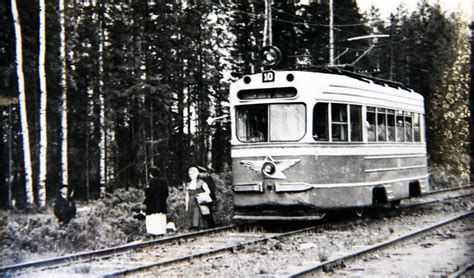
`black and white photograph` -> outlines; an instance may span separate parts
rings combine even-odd
[[[1,0],[0,11],[0,277],[474,277],[474,0]]]

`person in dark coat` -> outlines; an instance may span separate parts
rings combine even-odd
[[[205,182],[207,184],[210,191],[210,195],[213,202],[209,204],[208,205],[210,212],[210,214],[205,216],[206,217],[210,227],[212,228],[215,227],[214,215],[213,217],[214,212],[213,208],[216,201],[216,197],[215,193],[216,189],[216,185],[214,180],[206,168],[202,166],[198,166],[197,168],[199,171],[199,178]]]
[[[76,207],[73,199],[72,196],[68,196],[68,187],[66,186],[62,186],[59,191],[59,193],[55,202],[54,207],[54,213],[56,217],[57,217],[60,224],[62,224],[67,225],[70,221],[71,219],[75,217],[76,213]]]
[[[148,233],[152,235],[164,235],[166,232],[166,226],[167,222],[166,218],[167,208],[168,186],[166,180],[160,176],[160,172],[159,168],[150,168],[150,176],[151,178],[147,187],[145,191],[145,199],[144,203],[146,206],[145,214],[146,212],[146,228]]]

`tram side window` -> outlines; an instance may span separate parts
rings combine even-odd
[[[368,139],[369,142],[375,142],[376,140],[376,132],[375,127],[376,129],[376,124],[375,107],[367,107],[366,123]]]
[[[396,141],[399,142],[404,142],[404,136],[405,132],[404,131],[404,122],[403,111],[396,111]]]
[[[251,105],[249,106],[244,106],[236,108],[237,128],[237,135],[238,139],[242,142],[267,142],[268,119],[267,105]]]
[[[413,123],[414,141],[417,142],[421,142],[421,127],[420,114],[416,113],[415,112],[413,119]]]
[[[328,115],[328,103],[317,103],[314,108],[313,113],[313,138],[318,141],[329,141]]]
[[[382,108],[377,108],[377,141],[381,142],[385,142],[386,140],[386,109]]]
[[[351,141],[354,142],[358,142],[362,141],[362,106],[352,105],[350,105],[350,117],[351,137]]]
[[[393,142],[395,141],[395,111],[390,109],[387,109],[387,135],[388,141]]]
[[[405,113],[405,136],[406,142],[412,142],[413,138],[412,123],[412,113],[406,112]]]
[[[347,109],[347,105],[343,104],[332,104],[331,108],[332,112],[331,111],[332,131],[332,140],[335,141],[348,141],[348,132]]]

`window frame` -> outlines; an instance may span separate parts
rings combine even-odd
[[[422,129],[421,118],[421,114],[419,113],[414,112],[413,115],[412,121],[413,135],[413,142],[418,143],[423,142],[422,135]],[[415,119],[417,119],[416,123],[418,123],[415,126]],[[418,130],[417,134],[416,131],[416,130]],[[418,136],[415,135],[418,134]]]
[[[349,106],[348,104],[340,103],[331,103],[329,104],[330,110],[329,116],[330,128],[330,142],[350,142],[350,141],[349,134],[350,136],[349,128],[350,124],[349,122],[350,118],[349,113]],[[341,109],[343,113],[345,109],[345,121],[334,121],[333,118],[334,114],[333,113],[333,105],[337,105],[346,106]],[[334,140],[333,135],[333,131],[335,127],[340,127],[345,132],[343,132],[346,138],[346,140]]]
[[[387,142],[387,110],[386,108],[376,107],[376,123],[375,134],[376,142]],[[383,119],[384,125],[382,126],[379,122],[379,115],[381,115]],[[382,139],[380,139],[380,134],[382,135]]]
[[[256,143],[265,144],[277,142],[277,143],[282,142],[297,142],[302,140],[306,136],[307,130],[307,107],[306,103],[302,102],[282,102],[280,103],[267,103],[245,104],[235,106],[235,135],[237,140],[241,143],[248,144],[252,144]],[[271,115],[271,111],[270,106],[275,105],[302,105],[304,110],[303,113],[304,119],[301,120],[304,126],[302,135],[298,139],[292,140],[271,140],[271,134],[270,134],[272,122]],[[267,123],[266,130],[266,141],[242,141],[239,137],[239,119],[238,114],[239,109],[243,108],[243,107],[247,108],[253,106],[265,106],[266,110]]]
[[[312,118],[312,137],[315,142],[343,143],[360,143],[364,142],[364,132],[362,124],[364,122],[363,113],[364,109],[364,105],[359,104],[355,104],[340,102],[330,102],[322,101],[320,102],[316,102],[313,107]],[[328,134],[328,138],[324,140],[319,140],[314,138],[315,134],[315,111],[316,107],[321,104],[326,105],[326,131]],[[352,132],[353,132],[352,128],[351,107],[358,107],[359,111],[359,125],[360,123],[359,134],[360,140],[352,140]],[[335,105],[342,105],[345,107],[340,111],[345,111],[345,121],[333,121],[333,109]],[[346,126],[343,128],[346,140],[334,140],[333,132],[334,126]]]
[[[326,102],[316,102],[313,107],[311,117],[312,125],[311,135],[314,141],[319,142],[331,142],[331,133],[332,131],[330,125],[331,127],[331,121],[329,116],[331,112],[330,111],[330,103]],[[314,137],[316,134],[315,129],[316,131],[315,125],[316,121],[314,120],[315,118],[315,114],[316,106],[321,105],[319,104],[325,105],[325,128],[324,132],[326,133],[327,139],[317,139]]]

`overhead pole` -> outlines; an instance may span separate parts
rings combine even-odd
[[[272,11],[271,7],[273,3],[273,0],[265,0],[265,15],[264,28],[264,32],[263,47],[267,46],[271,46],[273,44],[272,39]]]
[[[333,29],[334,21],[334,16],[333,11],[334,7],[333,0],[329,0],[329,66],[334,66],[334,27]]]
[[[272,10],[273,0],[266,0],[269,2],[268,7],[268,41],[268,45],[272,46],[273,45],[272,32]]]

